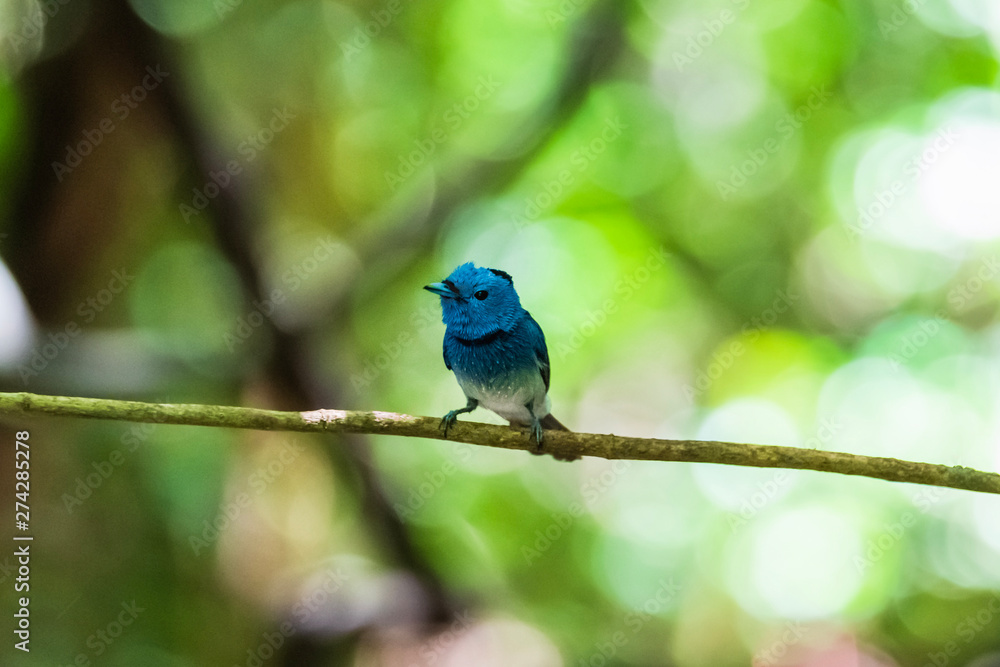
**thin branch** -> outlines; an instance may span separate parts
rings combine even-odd
[[[544,440],[546,453],[568,457],[580,455],[614,459],[697,462],[755,467],[801,469],[1000,494],[1000,474],[984,472],[961,466],[949,466],[887,458],[791,447],[707,441],[650,439],[609,435],[554,431],[546,431]],[[0,393],[0,414],[39,414],[124,421],[279,431],[357,433],[445,439],[439,427],[440,419],[377,411],[318,410],[307,412],[286,412],[239,407],[187,404],[155,404],[129,401],[40,395],[22,393]],[[493,425],[459,422],[450,430],[448,440],[508,449],[533,450],[534,446],[524,431]]]
[[[364,275],[371,283],[365,289],[375,292],[383,286],[392,284],[416,263],[426,258],[441,229],[462,206],[504,191],[511,186],[565,128],[586,101],[593,86],[604,80],[621,59],[628,45],[626,30],[631,4],[615,0],[599,0],[590,6],[570,31],[564,55],[565,61],[550,93],[534,108],[523,115],[523,122],[511,131],[492,156],[441,161],[434,179],[435,196],[429,208],[421,203],[425,195],[422,190],[416,194],[404,188],[375,214],[358,226],[362,232],[352,241],[365,265],[378,264],[379,271]],[[336,313],[349,306],[356,293],[342,287],[331,311]]]

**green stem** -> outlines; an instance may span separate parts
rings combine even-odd
[[[689,440],[668,440],[546,430],[544,442],[546,452],[563,457],[588,456],[612,459],[697,462],[768,468],[802,469],[1000,494],[1000,475],[962,467],[792,447]],[[38,395],[23,393],[0,393],[0,414],[13,415],[37,414],[122,421],[281,431],[375,434],[438,439],[444,439],[439,418],[421,417],[395,413],[331,410],[304,412],[283,412],[251,408],[192,404],[158,404],[116,400]],[[449,431],[449,440],[478,445],[510,449],[531,450],[535,447],[527,432],[500,426],[458,421]]]

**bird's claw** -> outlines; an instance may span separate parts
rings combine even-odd
[[[536,445],[534,450],[528,450],[535,455],[542,455],[548,452],[555,460],[568,462],[577,460],[581,457],[571,454],[567,455],[544,451],[543,446],[543,442],[544,432],[539,420],[535,420],[528,428],[529,443],[533,436]]]
[[[542,453],[543,430],[539,420],[535,420],[531,427],[531,435],[533,435],[536,443],[536,453]]]
[[[445,439],[448,435],[448,431],[454,424],[457,420],[457,410],[451,410],[440,420],[439,429],[443,429]]]

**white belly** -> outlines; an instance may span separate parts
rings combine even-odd
[[[479,405],[486,408],[513,423],[528,425],[532,423],[531,415],[526,406],[530,402],[535,418],[540,419],[550,413],[550,401],[546,394],[544,386],[539,380],[538,387],[523,386],[519,387],[510,386],[492,387],[487,388],[466,380],[459,378],[459,383],[466,395],[479,401]]]

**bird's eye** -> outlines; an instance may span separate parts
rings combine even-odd
[[[488,296],[488,292],[485,290],[479,290],[474,293],[475,298],[479,300],[485,300]]]

